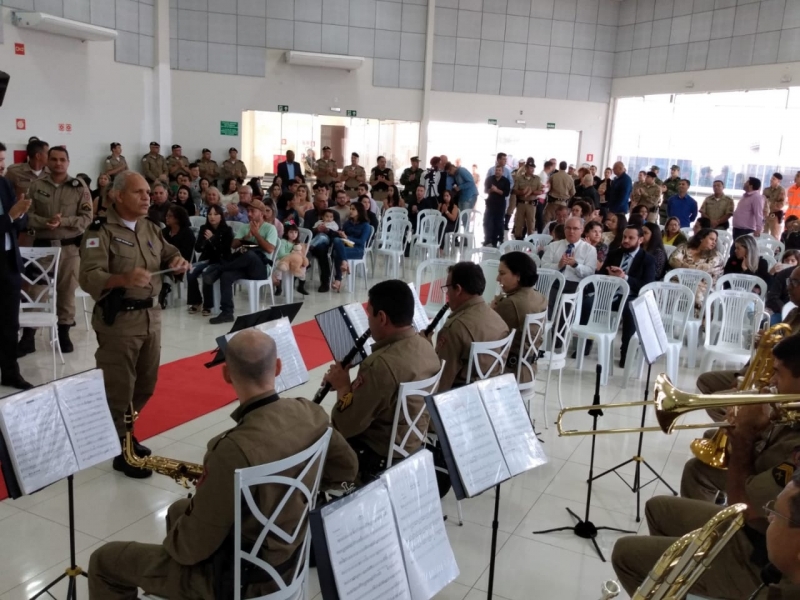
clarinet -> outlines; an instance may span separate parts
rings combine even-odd
[[[340,364],[341,368],[346,368],[363,348],[370,337],[371,333],[368,328],[356,341],[354,347],[343,358]],[[317,404],[320,404],[332,388],[330,382],[326,382],[319,388],[312,401]]]
[[[439,311],[435,316],[432,321],[424,331],[425,337],[429,337],[435,330],[437,326],[446,313],[449,309],[449,304],[446,303]]]

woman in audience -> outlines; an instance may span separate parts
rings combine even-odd
[[[571,209],[571,216],[581,218],[585,222],[589,220],[593,212],[593,207],[587,202],[583,200],[577,200],[572,203]]]
[[[358,202],[363,206],[368,220],[374,231],[377,233],[379,226],[379,221],[375,213],[371,209],[371,200],[369,196],[363,195],[359,197]]]
[[[517,366],[520,356],[525,320],[528,315],[547,311],[548,299],[533,288],[538,278],[536,263],[526,252],[514,251],[501,256],[496,280],[502,289],[502,294],[493,299],[491,306],[505,322],[509,329],[514,329],[515,333],[506,364],[506,372],[517,374]],[[531,381],[531,375],[527,368],[522,367],[520,382],[526,383]],[[530,333],[532,337],[536,337],[539,327],[534,327]],[[542,341],[541,335],[538,340],[537,350]],[[537,356],[535,351],[530,357],[534,358]]]
[[[205,203],[207,190],[211,187],[210,181],[204,177],[200,179],[199,186],[200,190],[201,206]]]
[[[191,196],[191,189],[185,185],[180,185],[175,196],[175,204],[183,208],[186,212],[188,216],[196,216],[196,208]]]
[[[580,180],[580,185],[576,187],[575,196],[581,198],[585,201],[591,204],[593,208],[598,209],[600,208],[600,198],[597,189],[594,185],[594,177],[589,173]]]
[[[279,238],[283,238],[285,229],[284,224],[277,218],[275,205],[271,201],[265,202],[264,218],[265,222],[272,224],[277,230]]]
[[[445,217],[446,221],[444,232],[444,236],[442,237],[441,248],[444,248],[445,238],[448,233],[452,233],[457,230],[459,218],[459,208],[454,196],[451,191],[445,190],[439,202],[439,210],[441,215]]]
[[[678,247],[669,258],[669,265],[673,268],[681,268],[700,269],[710,274],[712,279],[712,289],[718,278],[723,272],[724,264],[724,257],[716,250],[717,234],[715,230],[708,228],[701,230],[686,243]],[[699,311],[702,307],[707,291],[703,281],[698,284],[695,301],[696,316],[700,317]]]
[[[667,256],[664,248],[661,229],[657,224],[646,222],[643,226],[643,244],[642,246],[647,253],[653,256],[656,264],[656,274],[655,278],[657,281],[663,278],[667,265]]]
[[[199,261],[195,264],[187,276],[188,286],[187,300],[190,314],[199,313],[202,305],[202,316],[209,316],[214,305],[213,290],[213,282],[217,277],[211,279],[212,283],[208,285],[204,284],[204,292],[201,296],[198,280],[205,271],[211,272],[230,257],[233,232],[225,220],[224,209],[218,205],[213,205],[208,208],[207,221],[200,229],[195,246],[195,251],[200,253]]]
[[[283,187],[282,184],[282,180],[280,176],[276,175],[273,179],[271,186],[271,187],[278,186],[282,191]]]
[[[643,224],[647,222],[647,219],[650,211],[646,205],[637,205],[631,212],[632,215],[637,214],[641,219]]]
[[[734,254],[728,260],[724,268],[724,274],[740,274],[755,275],[759,277],[767,283],[770,282],[771,277],[766,259],[760,256],[756,240],[752,235],[742,235],[734,240]]]
[[[238,202],[238,190],[239,184],[237,179],[233,178],[228,178],[224,181],[221,202],[223,207],[232,202]]]
[[[785,230],[781,236],[781,240],[784,244],[786,249],[800,249],[800,221],[796,215],[790,215],[785,222]]]
[[[793,268],[800,264],[800,251],[796,250],[786,250],[783,254],[780,262],[773,266],[770,270],[770,274],[773,275],[787,268]]]
[[[166,241],[176,247],[180,252],[182,257],[189,262],[192,262],[195,242],[194,234],[191,229],[191,223],[186,210],[181,206],[174,204],[167,209],[165,221],[166,226],[163,230],[163,236]]]
[[[666,222],[663,233],[662,238],[664,245],[680,246],[687,243],[686,237],[680,230],[680,220],[676,217],[670,217]]]
[[[210,186],[206,191],[205,200],[205,204],[201,207],[200,212],[200,216],[207,216],[208,210],[211,206],[221,206],[221,195],[218,189],[214,186]]]
[[[627,219],[625,215],[621,213],[608,213],[605,224],[606,228],[606,232],[603,237],[604,241],[608,246],[609,252],[615,250],[621,246],[624,231],[627,226]]]
[[[350,217],[342,226],[337,235],[331,237],[332,247],[332,258],[335,271],[335,280],[332,286],[333,291],[340,292],[342,275],[349,272],[348,259],[359,259],[363,258],[370,233],[367,216],[363,206],[359,203],[350,204]]]
[[[584,228],[583,234],[584,240],[595,248],[597,257],[597,261],[596,270],[599,271],[603,264],[608,253],[608,246],[603,240],[603,226],[599,223],[595,221],[589,221]]]
[[[250,179],[247,185],[251,188],[252,192],[253,199],[262,200],[264,194],[261,187],[260,178],[254,177]]]
[[[98,176],[96,189],[91,191],[91,195],[93,203],[93,214],[96,216],[103,216],[110,205],[108,194],[110,190],[110,177],[105,173],[103,173]]]
[[[387,196],[384,202],[384,211],[388,208],[395,207],[405,207],[405,202],[402,197],[396,185],[390,184],[387,189]]]
[[[702,217],[698,217],[693,225],[693,234],[697,234],[701,229],[708,228],[712,228],[711,222],[709,218],[700,216]]]
[[[304,184],[298,186],[293,199],[293,207],[299,219],[296,223],[302,223],[305,214],[308,210],[313,209],[313,204],[310,200],[310,196],[308,186]]]

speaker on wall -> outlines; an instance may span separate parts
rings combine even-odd
[[[0,106],[2,106],[4,98],[8,85],[10,79],[10,75],[4,72],[0,71]]]

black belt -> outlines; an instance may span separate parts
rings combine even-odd
[[[73,238],[60,240],[60,247],[68,246],[79,246],[82,238],[82,236],[78,236]],[[53,241],[59,241],[58,240],[35,239],[33,243],[33,247],[51,247]]]
[[[562,203],[566,204],[568,201],[568,199],[561,199],[553,197],[548,195],[546,202],[549,203]]]
[[[122,299],[121,310],[126,311],[132,311],[149,309],[153,307],[154,303],[153,298],[143,299],[145,300]]]

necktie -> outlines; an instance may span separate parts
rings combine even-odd
[[[632,259],[632,255],[629,253],[625,253],[623,256],[621,263],[621,268],[627,275]]]

